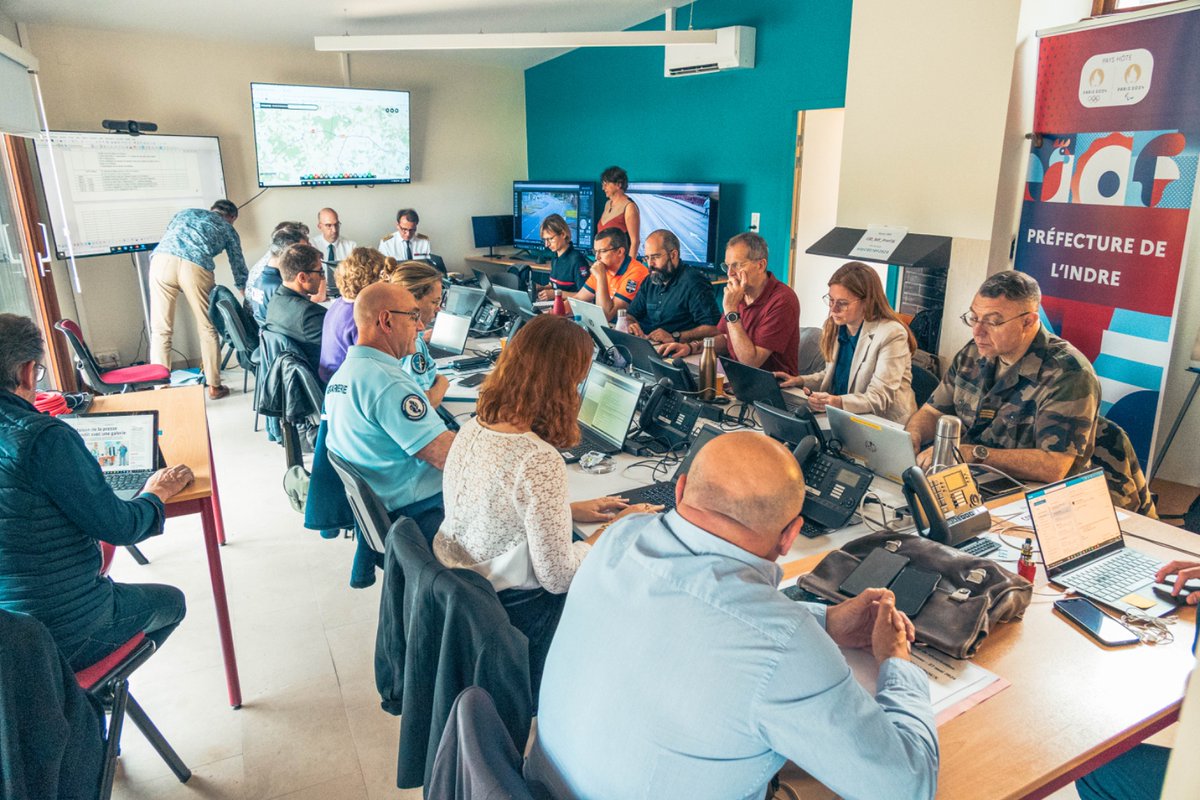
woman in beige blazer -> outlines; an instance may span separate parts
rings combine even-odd
[[[877,415],[903,424],[917,410],[912,385],[912,353],[916,346],[915,339],[888,303],[876,270],[860,262],[849,262],[838,269],[829,281],[829,292],[824,298],[829,305],[829,316],[824,324],[820,346],[827,363],[823,371],[796,377],[774,373],[784,387],[803,387],[809,395],[809,407],[818,413],[831,405],[852,413]]]

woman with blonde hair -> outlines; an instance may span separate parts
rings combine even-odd
[[[384,256],[374,248],[356,247],[337,266],[334,275],[336,284],[341,294],[329,307],[324,319],[318,373],[321,380],[327,382],[343,361],[348,348],[356,343],[357,333],[353,315],[354,300],[365,287],[379,280],[384,264]]]
[[[829,316],[823,326],[820,347],[827,364],[820,372],[797,377],[777,372],[776,376],[784,387],[802,386],[809,395],[808,400],[811,410],[820,412],[830,405],[855,414],[872,414],[904,424],[917,409],[912,388],[912,353],[916,348],[915,338],[888,303],[878,273],[862,262],[849,262],[838,269],[829,280],[829,292],[824,298],[829,307]]]
[[[402,359],[401,366],[413,376],[424,391],[433,406],[439,406],[449,386],[448,378],[438,373],[437,367],[428,347],[428,340],[432,332],[432,326],[442,302],[443,286],[441,273],[426,261],[410,261],[398,262],[385,273],[385,281],[405,287],[413,296],[426,330],[416,336],[416,347],[413,354]]]
[[[446,517],[433,542],[434,553],[444,565],[474,570],[492,582],[514,625],[528,637],[535,698],[546,654],[571,581],[591,544],[572,541],[573,522],[604,522],[634,511],[651,511],[653,506],[628,506],[622,498],[612,497],[569,503],[566,465],[557,449],[576,445],[580,439],[577,417],[581,402],[578,386],[588,376],[593,344],[584,329],[563,317],[541,314],[523,326],[502,351],[495,369],[481,387],[476,416],[463,424],[447,456],[442,483]]]

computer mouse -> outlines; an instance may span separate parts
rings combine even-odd
[[[1189,596],[1194,592],[1200,592],[1200,581],[1186,581],[1184,588],[1181,589],[1177,595],[1172,594],[1174,582],[1170,581],[1153,584],[1153,592],[1159,597],[1164,600],[1181,606],[1187,604]]]

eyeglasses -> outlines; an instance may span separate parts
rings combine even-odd
[[[595,248],[594,252],[596,256],[600,256],[609,252],[614,252],[621,248]]]
[[[662,260],[666,260],[669,256],[669,252],[662,252],[658,253],[646,253],[644,257],[647,262],[652,262],[656,263]]]
[[[745,265],[757,263],[758,260],[741,260],[743,261],[724,262],[719,265],[723,271],[728,272],[731,270],[736,270],[740,269]]]
[[[421,318],[421,310],[415,309],[410,311],[398,310],[388,310],[388,314],[394,314],[408,317],[412,322],[419,322]]]
[[[981,325],[991,329],[996,329],[1010,322],[1036,312],[1031,311],[1027,311],[1008,319],[1000,320],[990,320],[981,318],[973,312],[969,312],[962,314],[959,318],[967,327],[972,328]]]
[[[38,363],[36,366],[36,382],[40,382],[44,379],[46,372],[46,368],[44,364]]]
[[[411,233],[417,231],[417,226],[413,225],[413,226],[406,227],[401,225],[402,226],[398,226],[398,230],[403,233]]]
[[[549,244],[555,241],[559,238],[559,234],[553,234],[549,236],[545,236],[541,237],[541,241],[545,244]]]
[[[823,296],[822,301],[832,309],[832,310],[840,312],[845,310],[851,305],[859,301],[858,297],[851,300],[835,300],[828,294]]]
[[[324,269],[301,270],[301,273],[306,274],[311,274],[324,275],[325,273]]]

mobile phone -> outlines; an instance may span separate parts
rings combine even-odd
[[[1200,593],[1200,579],[1185,580],[1184,586],[1177,595],[1172,594],[1177,578],[1177,574],[1168,574],[1162,583],[1154,583],[1153,592],[1166,601],[1179,605],[1185,605],[1188,601],[1188,597],[1194,593]]]
[[[458,380],[458,384],[459,386],[468,388],[480,385],[486,378],[489,373],[481,372],[466,376]]]
[[[847,577],[839,587],[839,592],[854,597],[869,588],[887,588],[908,563],[909,558],[882,548],[877,548],[869,553],[858,566]]]
[[[1055,609],[1093,638],[1105,645],[1114,647],[1139,643],[1140,639],[1132,630],[1104,612],[1090,601],[1084,598],[1072,598],[1055,601],[1054,605]]]
[[[894,592],[896,608],[912,618],[918,614],[935,589],[941,578],[940,574],[918,569],[908,565],[896,577],[889,588]]]

